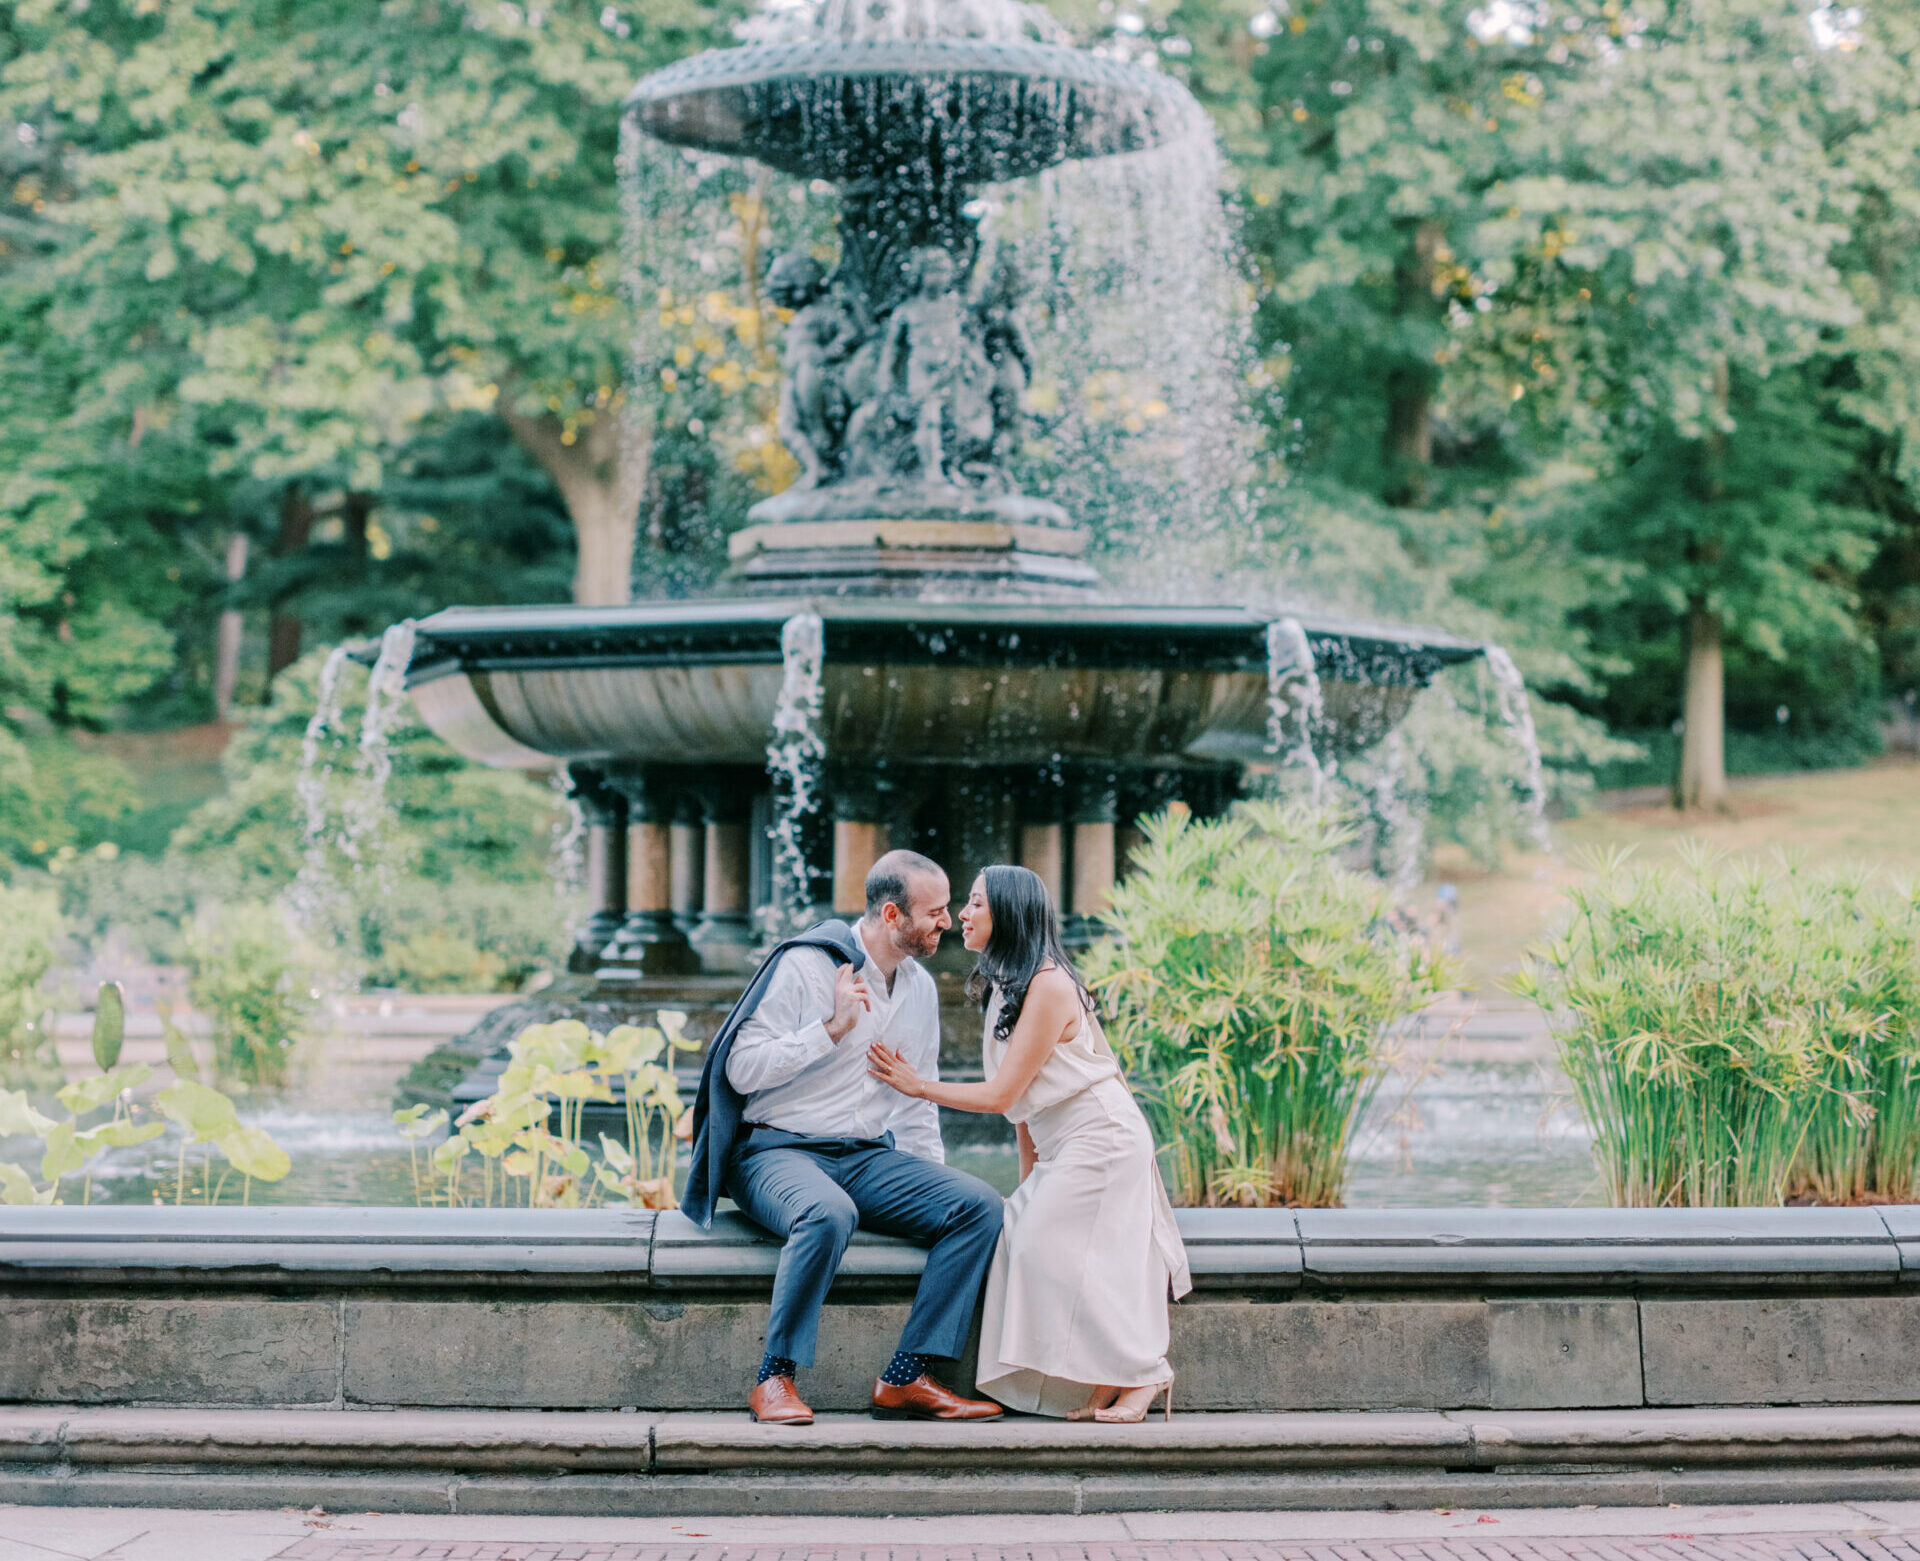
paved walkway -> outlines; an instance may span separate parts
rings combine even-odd
[[[0,1507],[0,1561],[1920,1561],[1920,1503],[1862,1503],[1812,1506],[1526,1509],[1393,1512],[1145,1513],[1098,1517],[981,1516],[916,1519],[757,1518],[553,1518]]]
[[[1920,1561],[1919,1536],[1871,1538],[1777,1535],[1699,1538],[1677,1535],[1660,1539],[1516,1540],[1509,1544],[1461,1540],[1241,1542],[1226,1541],[1149,1544],[1094,1543],[1014,1546],[869,1547],[826,1550],[809,1546],[666,1546],[638,1543],[544,1544],[360,1541],[313,1537],[281,1553],[289,1561],[723,1561],[824,1561],[827,1556],[865,1561]]]

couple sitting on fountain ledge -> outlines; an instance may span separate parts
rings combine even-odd
[[[1070,1418],[1139,1421],[1162,1391],[1171,1403],[1167,1302],[1190,1289],[1187,1264],[1157,1167],[1150,1133],[1101,1030],[1091,999],[1061,947],[1055,908],[1041,879],[1023,867],[991,866],[980,874],[960,915],[963,943],[979,960],[968,990],[985,1008],[984,1083],[939,1082],[939,1008],[934,980],[922,966],[950,925],[948,877],[931,859],[903,849],[881,857],[866,879],[866,912],[856,927],[827,920],[773,951],[709,1046],[697,1101],[685,1212],[706,1226],[723,1191],[752,1219],[783,1239],[763,1360],[747,1404],[757,1421],[801,1426],[813,1420],[794,1379],[813,1359],[820,1309],[856,1226],[926,1245],[929,1255],[899,1347],[872,1390],[875,1417],[987,1421],[1010,1409]],[[937,1107],[1005,1114],[1017,1127],[1022,1181],[1011,1199],[945,1164]],[[928,1374],[929,1361],[959,1357],[983,1285],[985,1294],[977,1383],[991,1399],[965,1399]]]

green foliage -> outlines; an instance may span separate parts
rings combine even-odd
[[[309,988],[314,977],[280,911],[270,904],[241,902],[225,907],[190,929],[186,941],[191,1002],[213,1022],[216,1077],[244,1085],[280,1085],[286,1080],[294,1052],[315,1005]]]
[[[342,952],[353,965],[366,965],[375,984],[408,984],[418,974],[442,988],[453,976],[452,940],[472,945],[469,978],[485,987],[516,986],[555,957],[565,934],[565,916],[547,875],[546,850],[561,807],[552,789],[517,772],[487,769],[458,757],[407,709],[391,733],[392,775],[385,794],[389,806],[353,861],[341,847],[336,826],[323,844],[328,869],[347,890]],[[314,652],[276,680],[273,697],[231,741],[223,758],[229,789],[199,809],[175,834],[168,859],[195,877],[199,902],[275,895],[291,884],[301,867],[305,824],[296,790],[305,731],[313,715],[322,652]],[[321,781],[332,820],[349,815],[366,783],[357,748],[367,676],[349,666],[342,711],[320,740]],[[421,944],[436,928],[445,937]]]
[[[94,1055],[102,1068],[101,1074],[64,1084],[55,1091],[58,1102],[71,1114],[65,1119],[50,1118],[34,1107],[26,1092],[0,1089],[0,1135],[38,1138],[43,1146],[38,1171],[48,1185],[37,1189],[28,1170],[14,1163],[0,1164],[0,1204],[58,1204],[61,1179],[85,1172],[82,1202],[91,1202],[91,1161],[104,1151],[147,1143],[165,1132],[161,1122],[137,1122],[132,1093],[152,1075],[146,1064],[115,1065],[124,1024],[124,1001],[116,983],[100,987],[96,1010]],[[82,1120],[111,1106],[109,1120],[83,1129]]]
[[[41,983],[52,966],[63,928],[56,897],[50,891],[0,886],[0,1081],[17,1088],[56,1089],[63,1078],[50,1030],[53,1009],[41,992]]]
[[[657,1027],[624,1025],[604,1034],[572,1020],[528,1027],[509,1044],[510,1060],[494,1093],[463,1112],[452,1133],[430,1153],[426,1180],[421,1177],[417,1144],[448,1126],[447,1115],[421,1104],[395,1112],[393,1120],[410,1142],[417,1202],[548,1207],[621,1206],[675,1208],[674,1167],[682,1108],[672,1064],[679,1053],[698,1049],[683,1039],[685,1013],[661,1009]],[[585,1103],[614,1101],[617,1087],[625,1119],[625,1143],[600,1134],[601,1157],[595,1162],[582,1140]],[[470,1154],[477,1162],[477,1176],[466,1173]]]
[[[119,982],[106,982],[99,989],[91,1040],[91,1051],[97,1066],[105,1073],[110,1073],[118,1061],[125,1038],[125,992]]]
[[[135,810],[134,780],[125,766],[112,756],[85,750],[64,734],[44,732],[11,744],[12,763],[7,762],[8,737],[0,730],[0,869],[8,863],[60,864],[59,872],[81,852],[108,846],[111,860],[117,828]]]
[[[544,848],[558,806],[552,791],[516,772],[487,769],[455,754],[413,716],[409,705],[391,733],[392,775],[386,794],[392,807],[383,838],[364,847],[371,854],[383,854],[397,875],[444,885],[472,874],[499,883],[544,883]],[[271,703],[251,715],[222,755],[228,789],[196,812],[176,834],[169,852],[227,877],[238,890],[255,894],[275,892],[291,882],[300,867],[304,824],[296,792],[304,735],[315,710],[318,676],[327,653],[317,649],[276,680]],[[366,673],[352,665],[346,670],[342,709],[320,742],[332,817],[338,818],[360,784],[358,737],[365,706]]]
[[[219,1202],[231,1170],[242,1175],[242,1204],[249,1202],[251,1182],[256,1179],[271,1182],[283,1179],[291,1169],[290,1158],[261,1127],[241,1123],[232,1099],[218,1089],[184,1076],[155,1095],[154,1107],[180,1130],[175,1189],[175,1205],[184,1203],[191,1188],[186,1158],[189,1146],[210,1146],[200,1160],[202,1201],[210,1206]],[[213,1177],[213,1154],[216,1149],[228,1165],[217,1183]]]
[[[1825,1195],[1910,1194],[1920,1147],[1912,1106],[1920,1050],[1920,1009],[1912,971],[1920,904],[1856,877],[1731,863],[1696,848],[1678,868],[1642,867],[1621,856],[1597,860],[1593,882],[1569,890],[1573,916],[1564,934],[1538,952],[1512,988],[1538,1002],[1554,1024],[1560,1060],[1590,1131],[1610,1199],[1619,1206],[1779,1205],[1798,1176]],[[1885,1133],[1872,1126],[1883,1107]]]
[[[1882,742],[1873,711],[1841,711],[1850,718],[1839,724],[1792,721],[1756,730],[1729,729],[1726,741],[1726,767],[1729,775],[1758,775],[1854,767],[1882,752]],[[1594,769],[1594,782],[1600,788],[1671,787],[1678,772],[1680,739],[1671,729],[1624,732],[1644,750],[1639,757],[1602,764]]]
[[[1353,1131],[1386,1070],[1386,1031],[1437,995],[1442,974],[1419,944],[1399,937],[1387,923],[1387,893],[1379,883],[1341,864],[1354,832],[1334,814],[1302,804],[1251,803],[1219,821],[1197,822],[1178,807],[1145,823],[1146,840],[1104,920],[1115,936],[1095,943],[1084,956],[1085,973],[1111,1015],[1107,1031],[1142,1100],[1168,1162],[1170,1193],[1181,1204],[1338,1206],[1348,1179]]]

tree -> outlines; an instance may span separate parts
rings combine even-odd
[[[1743,409],[1783,418],[1791,410],[1762,383],[1809,361],[1858,316],[1836,258],[1852,199],[1845,170],[1827,141],[1822,102],[1851,57],[1817,49],[1803,10],[1780,0],[1703,0],[1686,6],[1624,5],[1612,29],[1618,42],[1567,85],[1533,126],[1543,170],[1507,181],[1496,196],[1506,209],[1485,226],[1487,248],[1514,256],[1505,277],[1541,324],[1535,357],[1514,372],[1515,399],[1551,381],[1587,430],[1600,467],[1623,475],[1606,493],[1646,506],[1630,514],[1604,497],[1580,543],[1619,560],[1683,622],[1688,646],[1678,803],[1719,808],[1725,801],[1723,665],[1726,636],[1778,655],[1781,621],[1802,613],[1843,615],[1849,588],[1831,572],[1859,568],[1863,520],[1855,508],[1815,499],[1831,479],[1823,450],[1775,493],[1746,490],[1734,443]],[[1784,523],[1819,529],[1781,537]]]
[[[1499,27],[1471,0],[1410,7],[1395,0],[1343,0],[1261,9],[1184,0],[1143,30],[1169,67],[1181,72],[1213,114],[1241,187],[1242,235],[1260,278],[1259,344],[1283,383],[1285,424],[1275,430],[1295,469],[1328,475],[1359,492],[1412,508],[1445,502],[1454,489],[1433,468],[1513,468],[1502,448],[1512,434],[1505,406],[1478,383],[1479,361],[1462,346],[1500,306],[1495,278],[1505,238],[1486,225],[1505,203],[1500,191],[1540,154],[1528,129],[1588,49],[1588,12],[1562,3],[1529,9],[1532,28]]]
[[[379,484],[382,459],[429,411],[495,408],[564,493],[579,538],[576,599],[622,601],[649,441],[622,438],[630,329],[620,290],[620,195],[615,168],[619,102],[637,75],[723,36],[736,7],[675,0],[636,13],[586,0],[530,8],[393,0],[70,7],[32,0],[12,8],[1,110],[42,129],[63,166],[62,247],[47,279],[58,329],[87,348],[85,418],[107,440],[159,432],[207,446],[219,470],[286,485],[275,551],[290,558],[307,545],[312,491],[335,490],[349,520]],[[280,659],[298,650],[289,628]]]

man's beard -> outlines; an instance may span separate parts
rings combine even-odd
[[[941,929],[935,928],[925,934],[906,937],[902,939],[905,952],[910,956],[916,958],[929,958],[936,954],[941,935]]]

